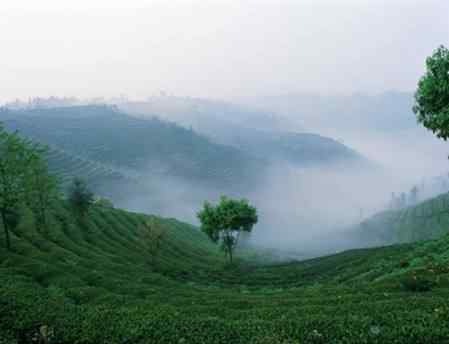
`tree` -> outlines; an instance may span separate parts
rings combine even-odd
[[[258,219],[256,208],[248,204],[248,200],[235,200],[222,196],[218,204],[215,206],[206,201],[202,209],[197,215],[201,223],[201,230],[215,243],[220,243],[222,249],[228,258],[231,264],[233,260],[233,252],[238,243],[239,236],[241,232],[251,232],[253,226],[257,223]]]
[[[58,189],[57,179],[48,173],[48,167],[46,162],[42,158],[42,154],[46,153],[46,149],[38,147],[40,149],[32,153],[30,157],[29,172],[29,176],[27,179],[27,198],[26,203],[33,212],[36,219],[37,230],[43,230],[47,225],[47,213],[53,201],[55,201],[58,197],[57,189]]]
[[[72,183],[69,189],[68,196],[68,200],[71,207],[74,212],[80,220],[83,220],[88,212],[91,206],[94,202],[94,195],[88,188],[86,183],[83,179],[79,178],[75,178]]]
[[[415,103],[413,107],[413,111],[417,116],[418,122],[422,123],[425,127],[433,132],[436,136],[445,140],[449,137],[449,50],[443,46],[441,46],[434,51],[433,55],[426,59],[426,71],[419,81],[417,90],[415,94]]]
[[[0,127],[0,214],[5,234],[5,243],[8,250],[11,248],[10,237],[10,230],[16,226],[19,220],[19,206],[27,197],[27,182],[30,175],[30,171],[29,167],[32,163],[33,157],[38,151],[38,146],[25,139],[20,138],[17,132],[13,133],[7,133],[4,129]]]
[[[140,231],[143,242],[147,250],[151,257],[152,262],[154,265],[156,257],[159,253],[161,246],[166,234],[166,228],[162,223],[158,222],[153,218],[144,222],[140,227]]]

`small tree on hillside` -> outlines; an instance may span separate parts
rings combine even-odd
[[[38,152],[34,152],[31,156],[29,168],[29,178],[27,178],[27,198],[26,203],[33,212],[36,220],[37,230],[43,230],[47,225],[47,214],[51,205],[58,197],[57,189],[58,189],[57,179],[48,173],[48,167],[46,162],[40,156],[46,152],[46,149],[42,149]]]
[[[415,103],[413,110],[417,116],[418,121],[423,124],[426,128],[432,131],[436,136],[445,140],[449,137],[449,50],[441,45],[432,55],[426,59],[426,72],[419,81],[417,90],[415,94]]]
[[[69,189],[68,196],[68,200],[73,212],[77,215],[80,220],[83,220],[86,216],[91,206],[94,202],[94,195],[88,188],[86,183],[83,179],[79,178],[75,178],[72,183]]]
[[[0,214],[5,234],[5,244],[7,249],[11,248],[10,239],[10,230],[14,228],[18,222],[20,204],[25,201],[27,192],[27,181],[30,176],[29,171],[29,167],[32,161],[32,156],[37,150],[37,145],[32,144],[30,141],[20,138],[17,133],[8,133],[0,127]]]
[[[205,202],[202,210],[197,215],[201,223],[201,230],[215,243],[220,243],[223,250],[231,263],[233,262],[233,252],[238,243],[240,232],[251,232],[253,226],[257,223],[258,219],[256,208],[248,204],[248,200],[235,200],[222,196],[219,202],[215,207],[208,202]]]
[[[140,233],[143,240],[143,243],[147,251],[151,255],[152,264],[154,264],[159,252],[166,234],[166,227],[162,224],[156,221],[156,220],[152,218],[148,220],[141,224],[140,229]]]

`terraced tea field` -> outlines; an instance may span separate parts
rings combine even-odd
[[[0,111],[0,120],[8,131],[18,131],[29,138],[88,161],[109,166],[120,171],[128,171],[133,173],[158,174],[184,178],[201,184],[225,186],[229,188],[234,185],[245,187],[251,184],[260,169],[264,167],[261,161],[235,148],[217,144],[205,137],[172,123],[153,118],[142,119],[130,116],[110,106],[80,106],[57,108],[49,108],[14,111],[10,110]],[[71,171],[69,165],[66,171]]]
[[[362,223],[358,229],[365,240],[371,240],[377,244],[396,243],[403,243],[429,239],[439,238],[441,235],[449,233],[449,194],[446,193],[426,201],[422,202],[415,206],[395,211],[386,211],[375,216]]]
[[[15,342],[19,335],[25,342],[43,326],[52,331],[47,339],[54,343],[391,343],[443,343],[449,341],[449,249],[449,235],[433,241],[371,249],[354,250],[306,261],[277,264],[260,263],[240,250],[237,266],[227,266],[221,253],[196,228],[173,219],[157,219],[168,231],[159,256],[153,264],[139,233],[139,226],[148,216],[110,208],[94,207],[85,223],[75,222],[63,203],[52,212],[52,227],[45,233],[39,233],[24,219],[15,231],[12,240],[12,253],[0,248],[0,328],[4,342]],[[429,286],[430,291],[421,291],[409,286],[414,280],[419,285]]]
[[[78,156],[73,155],[56,148],[50,148],[46,156],[49,166],[50,171],[53,175],[57,176],[62,186],[66,186],[76,177],[80,177],[86,180],[90,186],[94,189],[98,186],[113,182],[123,182],[127,179],[131,179],[118,171],[118,170],[100,163]]]

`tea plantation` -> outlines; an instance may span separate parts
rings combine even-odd
[[[257,171],[264,167],[263,161],[234,148],[214,143],[206,137],[172,123],[153,118],[143,119],[130,116],[110,106],[91,105],[56,108],[40,108],[16,111],[0,108],[0,119],[8,131],[18,130],[20,134],[43,144],[53,147],[77,157],[123,170],[150,175],[167,175],[173,177],[181,177],[199,184],[230,187],[238,185],[242,187],[251,184]]]
[[[364,240],[369,240],[377,244],[398,243],[403,243],[438,238],[449,231],[449,193],[446,193],[418,204],[418,205],[394,211],[388,211],[380,213],[365,221],[356,229]]]
[[[138,228],[149,216],[95,205],[84,222],[75,221],[67,206],[62,202],[52,210],[51,225],[45,233],[36,231],[31,219],[24,217],[12,235],[12,252],[0,247],[0,343],[31,343],[39,340],[43,343],[316,343],[449,343],[449,238],[447,234],[436,240],[376,248],[351,250],[338,254],[300,262],[276,263],[258,262],[258,257],[246,252],[239,252],[238,264],[232,266],[226,265],[223,255],[196,228],[173,219],[152,218],[168,229],[160,253],[154,261],[146,249]]]

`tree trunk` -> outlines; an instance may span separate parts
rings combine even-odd
[[[1,211],[1,215],[4,229],[5,233],[6,247],[7,250],[10,250],[11,246],[10,241],[10,237],[9,232],[8,225],[6,217],[6,214],[3,208]]]

